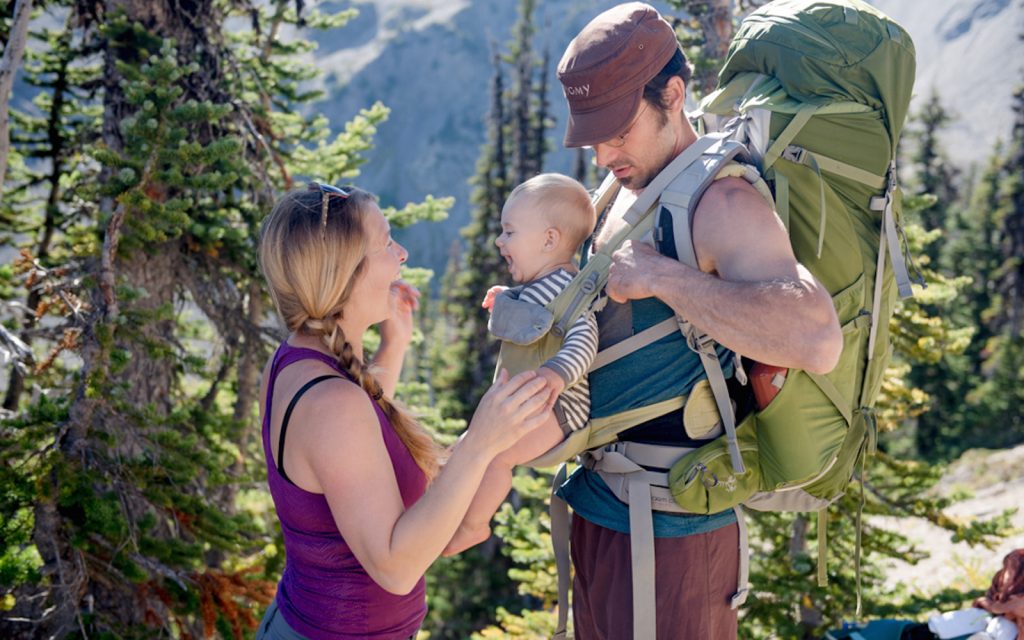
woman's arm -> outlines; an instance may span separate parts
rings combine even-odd
[[[406,351],[411,341],[414,327],[413,312],[418,309],[420,292],[404,281],[397,281],[392,284],[390,302],[391,316],[380,325],[381,342],[372,360],[375,369],[375,375],[385,394],[390,398],[394,397]]]
[[[542,381],[529,371],[509,381],[502,377],[482,399],[467,434],[454,449],[446,465],[419,501],[405,511],[374,409],[361,389],[347,382],[330,383],[330,393],[322,393],[310,401],[302,418],[318,416],[316,422],[295,431],[304,433],[300,447],[327,500],[338,529],[368,574],[385,590],[398,594],[408,593],[449,542],[462,519],[491,459],[542,423],[548,409]]]

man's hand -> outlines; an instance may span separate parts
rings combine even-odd
[[[565,388],[565,383],[561,376],[551,369],[542,365],[536,370],[539,376],[545,381],[550,394],[548,401],[552,406],[557,398]]]
[[[481,305],[485,310],[491,311],[493,307],[494,301],[497,295],[506,290],[508,287],[497,285],[499,286],[493,286],[486,292],[485,297]]]
[[[648,298],[654,295],[650,288],[651,276],[660,261],[667,259],[648,244],[628,239],[613,255],[606,288],[606,292],[613,301],[620,303],[636,299]]]

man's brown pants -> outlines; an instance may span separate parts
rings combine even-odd
[[[734,524],[707,533],[678,538],[655,538],[656,610],[658,640],[735,640],[737,632],[737,615],[729,603],[737,588],[738,572],[738,526]],[[576,640],[627,640],[632,638],[632,586],[629,536],[602,527],[575,515],[572,520],[571,553],[575,574],[573,585],[573,620]]]

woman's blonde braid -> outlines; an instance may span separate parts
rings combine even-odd
[[[322,320],[310,319],[304,325],[320,337],[324,344],[336,357],[342,369],[348,373],[370,396],[382,410],[402,442],[409,451],[418,465],[431,480],[436,474],[439,467],[438,459],[440,448],[427,431],[407,412],[385,395],[379,382],[367,366],[357,357],[351,345],[346,339],[336,317]]]

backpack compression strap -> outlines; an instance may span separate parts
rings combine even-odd
[[[737,142],[725,140],[711,150],[714,154],[712,161],[707,163],[710,170],[682,175],[665,189],[660,198],[661,207],[672,217],[673,239],[679,261],[699,271],[692,238],[692,219],[701,197],[713,181],[726,177],[740,177],[752,185],[768,202],[770,206],[774,206],[770,191],[756,170],[752,166],[736,163],[730,164],[734,158],[748,159],[743,146]],[[733,471],[738,475],[747,472],[739,451],[735,428],[735,416],[729,396],[725,377],[712,339],[682,317],[676,317],[677,328],[683,333],[691,350],[698,354],[704,367],[725,431]]]

